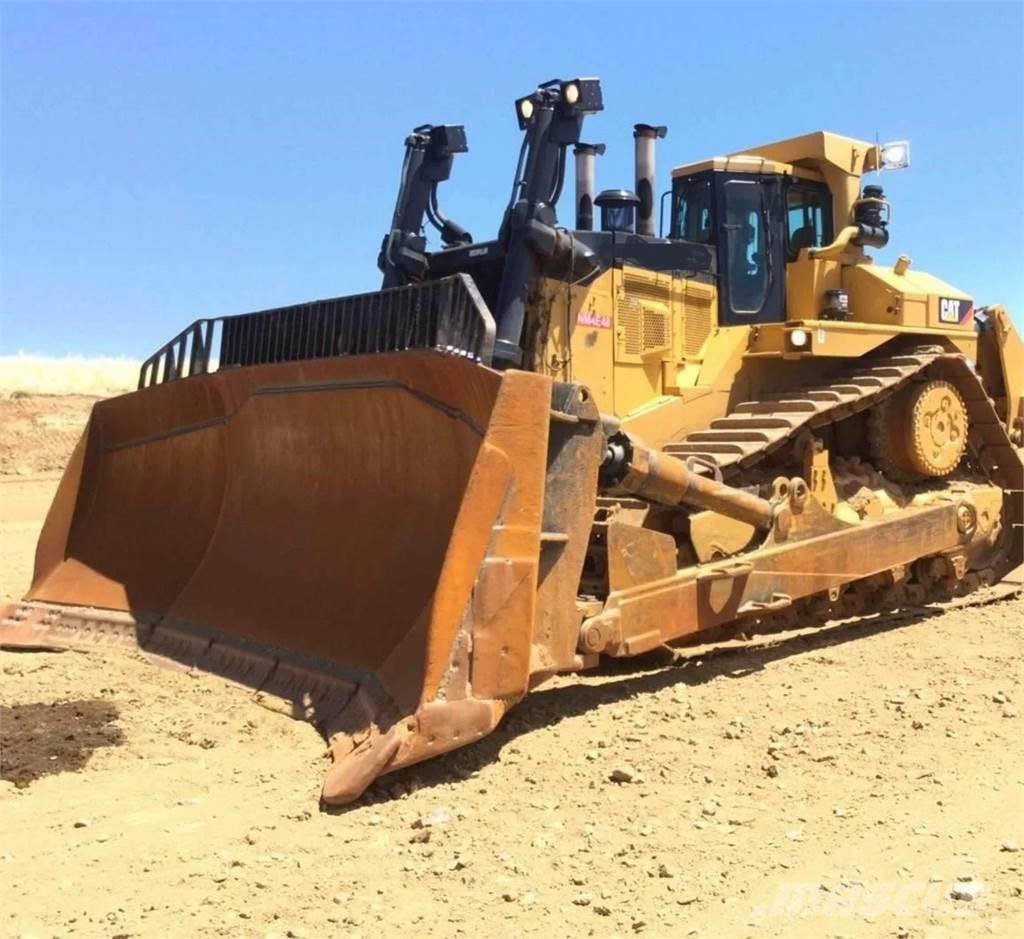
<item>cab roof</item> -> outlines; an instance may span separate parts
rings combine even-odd
[[[749,148],[730,154],[674,167],[672,177],[687,176],[697,172],[713,170],[767,174],[782,174],[821,179],[838,171],[845,175],[859,178],[863,173],[876,167],[878,160],[878,148],[876,144],[825,131],[817,131],[805,135]]]

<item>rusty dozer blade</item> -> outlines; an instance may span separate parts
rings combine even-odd
[[[327,803],[352,801],[376,776],[470,742],[490,732],[537,675],[579,666],[575,596],[593,508],[601,443],[596,410],[576,386],[555,386],[545,377],[518,371],[499,373],[466,360],[426,351],[303,361],[225,370],[159,385],[98,403],[65,474],[39,540],[33,583],[24,601],[4,611],[0,645],[59,647],[131,644],[154,656],[228,677],[318,726],[330,744],[334,760],[322,790]],[[552,409],[553,387],[571,398]]]

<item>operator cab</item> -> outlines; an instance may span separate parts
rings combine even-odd
[[[786,318],[785,289],[785,264],[796,260],[801,249],[830,245],[834,237],[832,194],[822,178],[815,171],[753,156],[720,157],[673,170],[672,203],[670,238],[705,245],[716,249],[719,280],[720,324],[729,325],[783,322]]]

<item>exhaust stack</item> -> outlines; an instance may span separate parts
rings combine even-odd
[[[655,140],[667,136],[667,127],[662,125],[657,126],[639,123],[634,126],[635,152],[635,191],[640,200],[637,216],[636,230],[638,234],[651,236],[655,235],[654,212],[655,154]]]
[[[576,212],[575,217],[575,226],[577,230],[589,231],[593,230],[594,215],[593,211],[596,186],[596,157],[605,153],[605,144],[593,144],[579,143],[574,147],[575,165],[575,178],[576,182],[575,197]]]

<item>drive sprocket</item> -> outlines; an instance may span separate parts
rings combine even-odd
[[[959,392],[951,382],[941,379],[911,384],[878,405],[870,414],[870,443],[873,461],[895,479],[906,481],[949,476],[959,464],[966,450],[968,426],[967,409]]]

